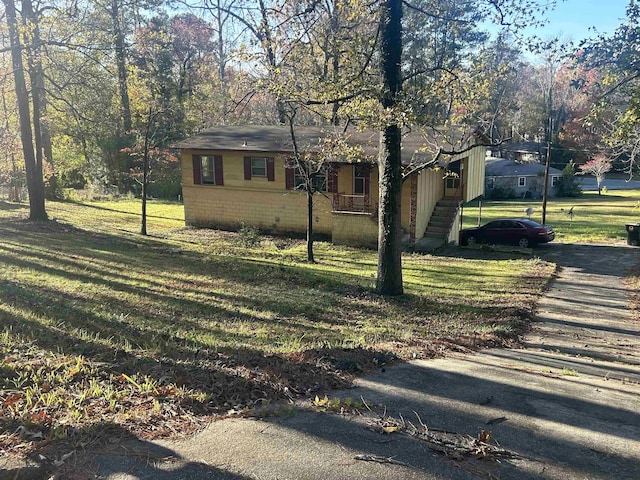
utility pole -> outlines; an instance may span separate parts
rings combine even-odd
[[[550,166],[550,155],[551,149],[552,129],[553,124],[552,113],[552,88],[550,85],[548,95],[548,127],[547,138],[546,155],[545,170],[543,192],[542,215],[542,224],[546,224],[546,212],[548,193],[549,174]]]

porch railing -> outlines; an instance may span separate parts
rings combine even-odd
[[[369,195],[353,195],[341,193],[335,193],[333,196],[333,211],[338,212],[366,213],[370,214],[374,213],[375,206],[372,203]]]

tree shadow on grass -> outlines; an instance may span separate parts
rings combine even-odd
[[[63,450],[87,441],[84,436],[94,424],[104,421],[117,423],[120,429],[145,438],[171,437],[195,432],[212,420],[230,415],[258,413],[274,402],[312,395],[323,395],[325,391],[349,387],[354,374],[370,370],[392,360],[387,354],[363,349],[324,349],[308,350],[289,355],[268,355],[250,348],[221,349],[217,352],[205,351],[189,361],[166,358],[159,359],[110,349],[101,344],[82,339],[74,339],[77,350],[94,353],[88,357],[90,370],[77,374],[70,373],[75,360],[56,353],[55,344],[61,333],[23,318],[15,320],[13,331],[28,339],[30,334],[45,339],[44,348],[53,349],[48,353],[33,346],[38,344],[37,337],[22,355],[18,347],[12,350],[12,356],[21,360],[16,369],[22,372],[35,372],[38,379],[32,378],[18,388],[12,387],[15,396],[8,400],[15,411],[10,422],[0,426],[0,445],[9,455],[17,449],[44,455],[49,442]],[[27,387],[37,396],[55,395],[61,402],[48,407],[42,404],[36,409],[25,406]],[[20,428],[43,433],[34,439],[11,436]],[[163,476],[159,472],[141,478],[185,478],[172,476]],[[10,362],[2,372],[5,378],[13,377]],[[6,408],[2,415],[9,421],[10,411]],[[104,393],[91,393],[96,386]],[[78,405],[77,398],[85,398]],[[110,362],[102,361],[110,357]]]
[[[442,314],[478,315],[485,319],[502,311],[494,305],[470,307],[464,303],[444,304],[414,294],[398,299],[385,299],[376,295],[371,288],[360,285],[363,277],[341,272],[311,271],[305,266],[276,263],[260,259],[232,258],[210,258],[203,262],[202,255],[192,252],[179,255],[167,254],[167,243],[140,237],[132,239],[104,234],[97,235],[63,224],[46,225],[47,242],[37,226],[17,222],[13,227],[21,237],[8,242],[3,259],[5,264],[56,276],[62,280],[100,286],[107,290],[105,294],[96,293],[88,300],[39,285],[32,293],[19,286],[19,294],[10,295],[12,288],[4,288],[5,302],[16,304],[43,316],[56,312],[62,321],[74,328],[84,328],[91,334],[106,338],[129,338],[134,345],[142,340],[166,344],[172,351],[168,357],[183,358],[208,346],[191,340],[191,349],[184,348],[184,339],[174,339],[173,330],[178,327],[182,330],[196,329],[224,340],[225,333],[221,328],[195,324],[195,319],[210,319],[268,325],[272,320],[249,312],[273,312],[278,323],[294,328],[313,338],[331,338],[332,332],[322,325],[349,325],[351,312],[359,310],[372,317],[388,323],[388,318],[399,319],[398,331],[402,331],[414,321],[418,323]],[[188,279],[190,275],[199,275],[207,282],[231,282],[238,287],[223,292],[207,292]],[[131,315],[144,320],[144,325],[133,325],[129,322],[97,315],[94,307],[97,303],[124,317]],[[315,302],[325,293],[329,302],[341,302],[337,311]],[[135,303],[135,299],[146,299],[164,307],[162,311],[147,312],[148,302]],[[232,341],[256,343],[257,338],[235,332]],[[168,281],[179,285],[174,292],[167,289]],[[136,279],[153,272],[153,276],[141,282]],[[254,297],[256,291],[273,293]],[[73,352],[88,354],[74,347]]]
[[[2,201],[0,199],[0,210],[4,210],[8,211],[11,210],[15,210],[26,209],[27,207],[25,204],[17,203]]]
[[[31,244],[41,239],[34,237],[5,247],[4,263],[70,280],[104,287],[127,298],[131,295],[162,303],[167,312],[173,312],[173,317],[164,319],[160,316],[158,320],[172,327],[177,323],[188,329],[187,315],[202,316],[205,308],[207,318],[232,319],[236,321],[265,322],[261,318],[248,313],[247,309],[258,312],[273,312],[280,322],[295,318],[315,319],[319,329],[315,336],[326,336],[328,332],[319,327],[320,323],[331,325],[348,323],[348,310],[360,308],[360,300],[364,294],[373,306],[367,309],[368,314],[380,316],[380,306],[393,308],[393,316],[411,314],[426,306],[419,296],[410,296],[400,302],[379,297],[369,288],[359,284],[367,280],[360,276],[339,272],[309,271],[308,267],[270,262],[259,259],[232,258],[208,258],[205,262],[200,254],[189,252],[179,255],[166,254],[167,245],[161,242],[144,241],[135,248],[131,248],[132,241],[121,242],[119,237],[110,238],[102,234],[97,242],[93,237],[74,232],[74,242],[70,247],[68,238],[50,238],[47,243],[30,249],[22,244]],[[237,287],[223,292],[206,292],[189,279],[196,274],[207,283],[231,282]],[[115,311],[136,312],[140,307],[135,304],[121,301],[115,296],[100,299],[98,295],[95,300],[104,302]],[[470,311],[467,305],[462,303],[444,307],[449,311]],[[324,294],[326,302],[341,301],[337,311],[331,311],[333,306],[320,303]],[[431,301],[424,311],[439,313],[438,303]],[[176,284],[176,291],[170,292],[167,288],[170,283]],[[143,317],[149,313],[138,312]],[[142,283],[136,279],[145,277]],[[79,299],[69,298],[72,302]]]
[[[120,214],[141,217],[141,212],[131,212],[115,208],[106,207],[106,206],[92,204],[79,201],[69,200],[65,200],[64,202],[80,206],[86,208],[98,210],[103,211],[107,211]],[[184,221],[184,218],[179,218],[147,214],[147,218],[156,218],[173,220]],[[159,204],[174,205],[176,202],[158,200],[154,200],[153,203]]]
[[[0,286],[0,319],[32,344],[67,363],[82,355],[97,368],[92,378],[119,391],[127,392],[128,411],[139,407],[148,411],[138,420],[120,420],[134,432],[169,423],[180,432],[199,427],[212,416],[252,408],[271,402],[348,386],[352,375],[370,371],[394,358],[374,349],[337,347],[335,339],[347,340],[358,333],[354,312],[361,310],[384,323],[392,315],[400,333],[408,328],[407,318],[418,323],[426,318],[421,309],[439,312],[437,302],[425,303],[416,296],[389,300],[376,296],[371,288],[360,285],[371,280],[356,274],[332,271],[310,270],[307,266],[260,259],[203,255],[194,251],[171,252],[173,244],[143,237],[96,234],[55,222],[40,223],[1,222],[0,232],[7,240],[0,245],[3,265],[26,274],[21,278],[6,277]],[[274,320],[261,313],[275,314],[276,320],[297,331],[298,340],[307,335],[323,339],[338,331],[325,345],[307,349],[302,342],[289,348],[289,353],[266,354],[261,341],[281,342],[276,334],[258,340],[254,330]],[[229,333],[211,321],[245,323],[251,327]],[[104,403],[91,406],[111,419],[125,410],[111,411]],[[190,333],[197,331],[224,340],[213,345]],[[466,310],[465,304],[447,307],[449,315]],[[195,422],[183,424],[168,421],[177,415]],[[141,392],[140,384],[148,377],[153,388]],[[89,382],[91,377],[79,375],[72,383]],[[163,427],[156,435],[171,435],[171,429]],[[325,294],[329,305],[317,306]],[[219,282],[225,286],[221,292],[214,291]],[[66,286],[56,289],[56,278]],[[53,278],[42,283],[45,274]]]
[[[123,324],[101,318],[90,311],[75,310],[73,298],[56,297],[56,292],[41,286],[36,292],[27,291],[20,285],[4,280],[0,289],[0,305],[12,305],[13,311],[0,310],[0,318],[4,327],[25,341],[4,358],[8,366],[3,368],[4,378],[11,379],[13,372],[22,371],[28,367],[38,378],[23,384],[18,392],[34,384],[36,393],[46,394],[58,386],[49,380],[43,381],[50,374],[67,379],[66,389],[73,399],[86,395],[91,381],[95,381],[102,391],[113,390],[124,396],[124,404],[129,404],[130,417],[135,420],[127,423],[133,431],[151,429],[159,436],[170,435],[176,430],[187,431],[199,428],[208,417],[259,407],[267,403],[347,387],[353,374],[364,372],[385,364],[393,358],[384,353],[363,349],[313,349],[278,355],[243,346],[224,346],[213,349],[208,345],[175,337],[165,339],[164,354],[158,355],[151,346],[137,348],[136,342],[143,342],[151,333],[134,324]],[[109,400],[88,396],[92,414],[109,418],[123,414],[119,400],[117,408],[109,405]],[[36,423],[44,421],[43,427],[51,434],[49,426],[65,420],[65,407],[45,409],[46,417],[34,419]],[[66,375],[78,356],[88,359],[93,370],[69,380]],[[154,426],[183,413],[194,422],[174,423],[172,431]],[[49,323],[35,320],[46,314],[51,309],[63,313],[66,324],[62,326],[55,317]],[[133,348],[125,351],[118,342],[110,341],[119,336],[129,339]],[[140,386],[150,378],[152,387],[145,390]],[[18,417],[29,424],[31,413]],[[155,410],[149,415],[149,408],[155,401]],[[24,315],[17,312],[21,305],[25,310]],[[20,404],[24,399],[20,396],[15,402]],[[49,351],[49,355],[42,355],[42,350]],[[68,328],[75,325],[78,331]],[[69,320],[76,317],[76,324]]]

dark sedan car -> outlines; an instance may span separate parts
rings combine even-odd
[[[473,228],[463,229],[460,235],[460,241],[461,245],[470,245],[478,243],[497,244],[513,244],[522,247],[530,247],[542,243],[550,242],[555,238],[555,234],[553,230],[550,226],[543,225],[528,219],[500,219],[488,223],[482,226]]]

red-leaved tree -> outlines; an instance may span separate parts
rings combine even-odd
[[[581,174],[586,174],[594,176],[596,180],[598,189],[598,194],[601,195],[601,185],[605,178],[606,173],[610,171],[613,163],[602,154],[597,155],[591,160],[585,164],[580,166]]]

